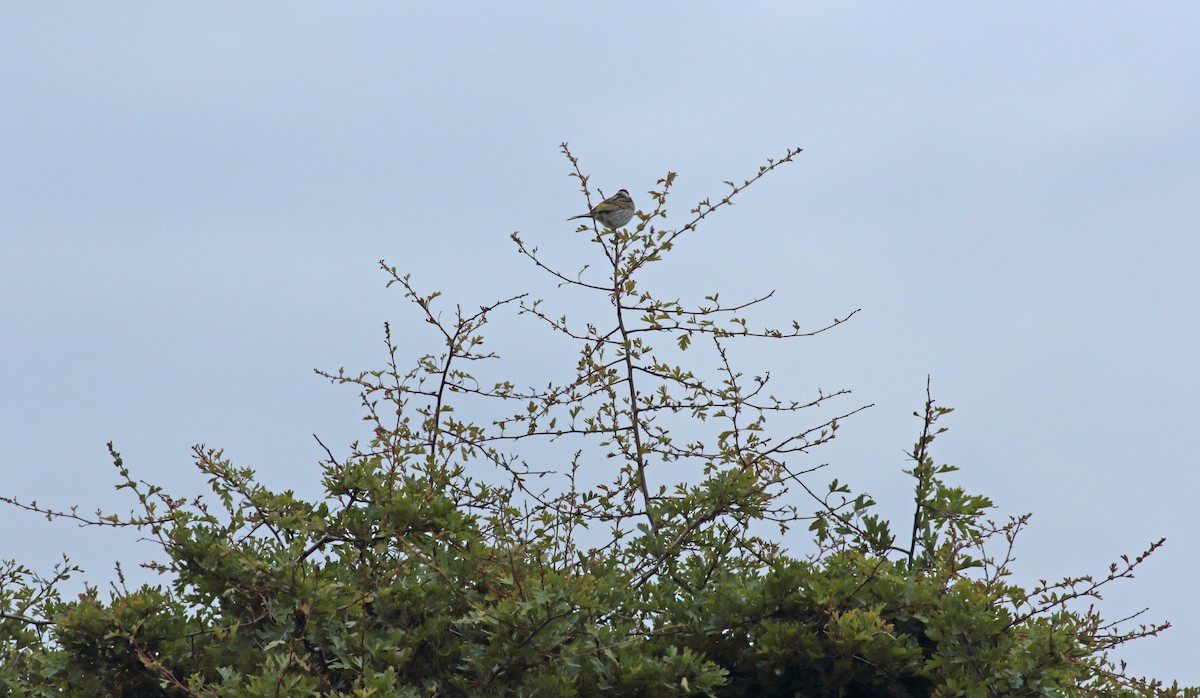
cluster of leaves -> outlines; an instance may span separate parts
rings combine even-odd
[[[96,525],[134,528],[161,547],[163,586],[89,588],[74,601],[61,597],[62,583],[78,570],[66,562],[46,579],[13,562],[0,569],[0,696],[357,696],[784,695],[811,696],[1200,695],[1129,676],[1107,654],[1116,645],[1159,632],[1165,624],[1121,630],[1090,605],[1104,585],[1129,577],[1146,555],[1113,566],[1105,576],[1069,578],[1027,590],[1009,582],[1013,545],[1028,517],[997,524],[985,518],[993,503],[944,482],[953,467],[935,464],[928,452],[946,412],[927,395],[912,461],[914,513],[908,544],[898,544],[894,526],[874,513],[872,499],[837,481],[818,489],[808,455],[861,405],[798,428],[785,423],[846,399],[847,390],[786,402],[766,393],[770,375],[747,377],[733,368],[727,345],[744,338],[778,342],[823,333],[855,313],[822,327],[753,328],[743,312],[770,297],[727,306],[715,294],[694,307],[644,290],[642,272],[748,185],[798,155],[796,148],[714,202],[702,201],[680,228],[659,228],[675,176],[668,173],[631,230],[588,229],[604,264],[565,274],[514,234],[518,250],[561,285],[602,297],[610,314],[577,324],[525,295],[448,316],[392,267],[383,268],[436,333],[442,348],[403,370],[388,328],[388,365],[379,371],[322,374],[360,390],[373,437],[340,459],[326,448],[322,502],[268,490],[214,449],[196,447],[196,465],[209,479],[215,498],[180,499],[133,477],[114,450],[120,485],[136,495],[140,510],[128,516],[87,516],[7,499],[8,504]],[[542,388],[519,388],[511,380],[484,380],[478,367],[496,364],[482,329],[497,312],[511,308],[578,346],[574,371]],[[801,560],[761,531],[807,524],[816,551]],[[564,144],[565,153],[590,205],[589,182]],[[575,449],[555,466],[562,443]]]

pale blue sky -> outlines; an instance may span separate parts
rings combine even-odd
[[[900,519],[908,512],[901,450],[911,446],[927,373],[941,402],[958,408],[935,455],[965,468],[954,482],[994,497],[1003,515],[1034,511],[1017,569],[1029,579],[1092,572],[1164,535],[1169,542],[1138,577],[1105,597],[1112,618],[1147,607],[1177,627],[1126,652],[1135,671],[1200,684],[1194,649],[1200,642],[1200,541],[1195,524],[1200,390],[1196,221],[1200,219],[1200,4],[1180,1],[969,4],[719,3],[463,4],[244,4],[4,3],[0,11],[0,321],[2,493],[53,505],[129,510],[133,503],[112,490],[104,443],[113,439],[137,475],[193,493],[204,486],[188,465],[194,442],[220,447],[272,486],[317,496],[321,453],[310,433],[341,446],[364,434],[354,393],[317,379],[311,369],[381,365],[384,319],[417,341],[424,331],[374,266],[382,257],[469,307],[524,288],[531,273],[507,239],[514,229],[564,260],[582,252],[564,219],[583,206],[556,146],[568,140],[599,188],[628,188],[640,204],[666,170],[678,171],[677,214],[791,145],[806,148],[796,163],[764,181],[680,251],[661,283],[733,297],[777,290],[768,317],[820,322],[862,307],[854,322],[783,356],[793,394],[847,386],[876,408],[850,421],[823,455],[837,476],[871,492]],[[0,553],[44,570],[66,551],[98,582],[111,578],[111,561],[150,554],[119,533],[83,529],[0,508]]]

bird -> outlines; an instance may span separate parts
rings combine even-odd
[[[621,189],[614,195],[597,204],[587,213],[572,217],[566,220],[572,220],[582,218],[590,218],[609,229],[617,229],[628,223],[634,215],[634,203],[627,190]]]

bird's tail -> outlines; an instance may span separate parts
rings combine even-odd
[[[592,216],[589,214],[582,214],[580,215],[568,218],[567,220],[573,220],[581,218],[589,218]]]

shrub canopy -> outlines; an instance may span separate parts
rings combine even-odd
[[[1108,656],[1110,649],[1168,626],[1117,627],[1091,603],[1105,585],[1127,577],[1162,540],[1098,576],[1073,577],[1027,589],[1009,581],[1013,544],[1029,516],[993,523],[991,500],[946,483],[955,467],[936,464],[929,452],[947,412],[927,393],[908,472],[914,484],[912,519],[899,526],[873,513],[874,500],[836,479],[823,484],[808,453],[835,436],[841,421],[860,410],[844,390],[791,400],[773,397],[766,370],[749,376],[736,367],[729,347],[744,341],[800,341],[836,327],[855,312],[824,326],[754,324],[749,318],[769,297],[727,303],[716,292],[696,304],[662,297],[644,286],[645,273],[748,186],[800,154],[793,148],[718,199],[701,201],[678,227],[664,227],[674,172],[661,179],[634,227],[611,231],[583,225],[598,259],[578,272],[564,271],[514,233],[517,250],[564,290],[594,295],[601,312],[579,319],[525,294],[474,309],[448,308],[384,262],[383,270],[433,332],[437,348],[405,368],[388,326],[385,368],[358,373],[320,372],[360,391],[372,437],[340,458],[327,448],[320,502],[269,490],[215,449],[197,445],[194,460],[212,486],[209,498],[179,497],[134,477],[114,450],[118,486],[137,497],[136,513],[89,517],[5,498],[12,505],[96,525],[134,528],[161,548],[162,585],[62,597],[61,586],[77,569],[68,563],[44,577],[10,560],[0,570],[0,696],[669,696],[1083,696],[1200,694],[1132,677]],[[521,386],[495,373],[500,358],[486,348],[486,324],[498,316],[513,316],[575,345],[574,369]],[[812,532],[813,551],[799,558],[781,546],[778,535],[800,524]],[[595,199],[586,177],[564,143],[564,150],[590,209]],[[532,355],[546,347],[531,335],[525,347]]]

